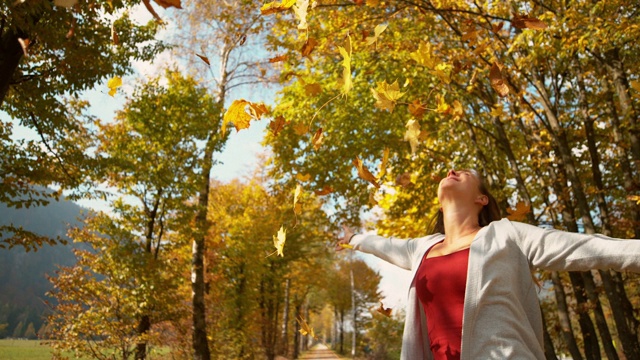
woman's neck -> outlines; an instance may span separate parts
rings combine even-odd
[[[443,211],[443,216],[445,232],[445,243],[452,245],[461,242],[470,242],[470,238],[473,239],[472,233],[474,236],[481,227],[478,225],[478,216],[475,209],[464,209],[445,207]]]

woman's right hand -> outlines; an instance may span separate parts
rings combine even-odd
[[[350,228],[344,225],[342,225],[343,231],[343,235],[336,244],[335,250],[340,251],[346,248],[352,248],[352,247],[349,243],[354,233]]]

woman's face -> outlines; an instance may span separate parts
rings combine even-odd
[[[456,199],[467,199],[473,202],[477,197],[482,195],[480,191],[480,180],[471,171],[465,170],[450,170],[445,178],[440,181],[438,191],[438,197],[441,203],[446,198],[452,197]]]

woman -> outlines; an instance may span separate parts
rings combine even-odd
[[[603,236],[571,233],[537,227],[500,218],[496,202],[473,172],[451,170],[439,184],[438,195],[441,207],[433,235],[407,240],[369,235],[357,235],[344,226],[344,235],[335,248],[340,251],[348,243],[353,249],[372,254],[395,265],[411,271],[413,280],[409,288],[401,358],[410,360],[423,359],[544,359],[542,317],[537,297],[538,289],[531,274],[534,268],[553,270],[583,271],[591,269],[606,269],[640,271],[640,241],[616,239]]]

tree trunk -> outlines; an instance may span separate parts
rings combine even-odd
[[[350,268],[350,279],[351,293],[352,311],[353,327],[352,338],[352,342],[351,357],[355,357],[356,353],[357,329],[357,317],[356,294],[355,285],[354,281],[353,268]]]
[[[572,327],[566,300],[566,295],[564,291],[564,286],[557,271],[551,272],[551,277],[554,287],[556,302],[558,308],[557,311],[562,334],[565,341],[565,344],[573,360],[582,360],[583,356],[580,352],[576,342]]]
[[[151,323],[149,315],[145,315],[140,318],[137,329],[137,333],[139,336],[143,336],[147,334],[151,327]],[[142,360],[146,359],[147,349],[147,341],[141,341],[136,344],[135,360]]]
[[[297,320],[295,323],[294,346],[293,359],[297,359],[299,356],[301,348],[301,341],[300,324]],[[296,302],[295,307],[295,317],[296,319],[300,319],[302,315],[301,312],[302,303],[300,302]]]
[[[557,356],[556,355],[552,340],[547,328],[546,323],[544,316],[542,317],[543,325],[543,336],[544,342],[545,356],[546,360],[558,360]]]
[[[287,356],[288,354],[288,331],[289,313],[289,309],[290,299],[289,301],[290,285],[291,279],[287,278],[285,284],[284,304],[282,324],[281,347],[280,351],[282,355]]]

